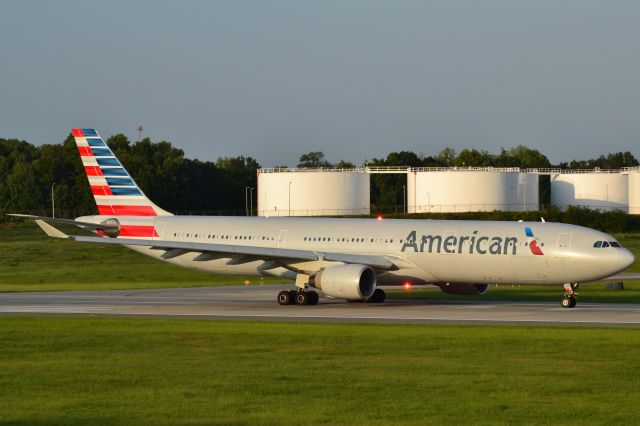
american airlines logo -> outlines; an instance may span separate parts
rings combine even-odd
[[[497,236],[487,236],[479,235],[477,230],[470,235],[449,235],[445,236],[437,235],[422,235],[418,238],[418,233],[414,230],[409,233],[403,243],[401,251],[404,252],[411,248],[414,252],[427,253],[462,254],[463,253],[486,255],[484,254],[497,255],[516,255],[519,241],[517,237],[507,236],[503,237]],[[535,255],[543,255],[538,240],[533,235],[531,228],[525,227],[525,234],[527,237],[527,244],[531,251]]]
[[[532,229],[528,227],[525,227],[525,233],[527,237],[528,241],[528,245],[531,251],[534,255],[544,255],[539,245],[538,244],[538,240],[534,237]]]
[[[438,235],[423,235],[418,239],[416,231],[411,231],[404,241],[401,251],[404,252],[409,248],[416,252],[420,252],[454,254],[468,253],[469,254],[476,254],[506,255],[510,253],[516,256],[518,239],[517,237],[479,236],[477,230],[470,235],[464,236],[449,235],[445,237]]]

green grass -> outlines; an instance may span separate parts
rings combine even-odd
[[[263,283],[283,282],[283,279],[223,276],[194,271],[167,264],[122,247],[66,241],[48,237],[33,223],[8,224],[0,227],[0,292],[19,291],[92,290],[211,286],[216,285],[242,285],[247,279],[253,284]]]
[[[502,326],[453,326],[226,322],[222,321],[56,317],[0,317],[0,423],[5,424],[327,424],[519,424],[636,424],[640,416],[640,356],[640,334],[636,329]]]

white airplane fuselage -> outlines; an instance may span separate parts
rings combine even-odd
[[[384,256],[397,265],[394,270],[378,271],[377,285],[390,285],[438,283],[511,284],[546,285],[593,281],[618,273],[634,262],[634,256],[610,235],[588,228],[560,223],[389,219],[290,218],[178,216],[138,217],[117,217],[120,222],[155,229],[152,240],[189,243],[202,243],[302,250],[318,253],[335,253]],[[174,257],[164,258],[166,252],[152,247],[128,246],[134,250],[179,266],[218,274],[275,276],[295,279],[296,273],[313,274],[340,262],[320,260],[293,260],[285,264],[245,256],[240,259],[231,256],[203,259],[198,251],[185,251]],[[102,216],[77,217],[78,221],[101,223],[108,217]],[[596,247],[598,241],[607,243],[607,247]]]

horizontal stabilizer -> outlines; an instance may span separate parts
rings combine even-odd
[[[69,238],[69,236],[56,228],[50,225],[42,220],[35,220],[35,222],[48,236],[52,237],[65,239]]]
[[[77,221],[73,219],[52,218],[50,217],[40,216],[21,214],[6,214],[9,216],[32,220],[49,222],[69,225],[73,225],[90,231],[103,230],[118,230],[118,225],[107,224],[103,223],[98,224],[86,222]]]

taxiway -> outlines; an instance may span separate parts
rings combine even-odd
[[[0,294],[0,314],[112,315],[123,316],[156,316],[230,319],[362,322],[428,323],[433,322],[460,323],[505,323],[611,325],[640,326],[640,304],[602,304],[580,303],[574,309],[563,309],[556,303],[474,301],[389,299],[384,304],[353,304],[342,301],[324,298],[316,306],[279,306],[274,299],[278,291],[290,287],[269,285],[265,286],[210,287],[144,290],[133,290],[9,293]]]

